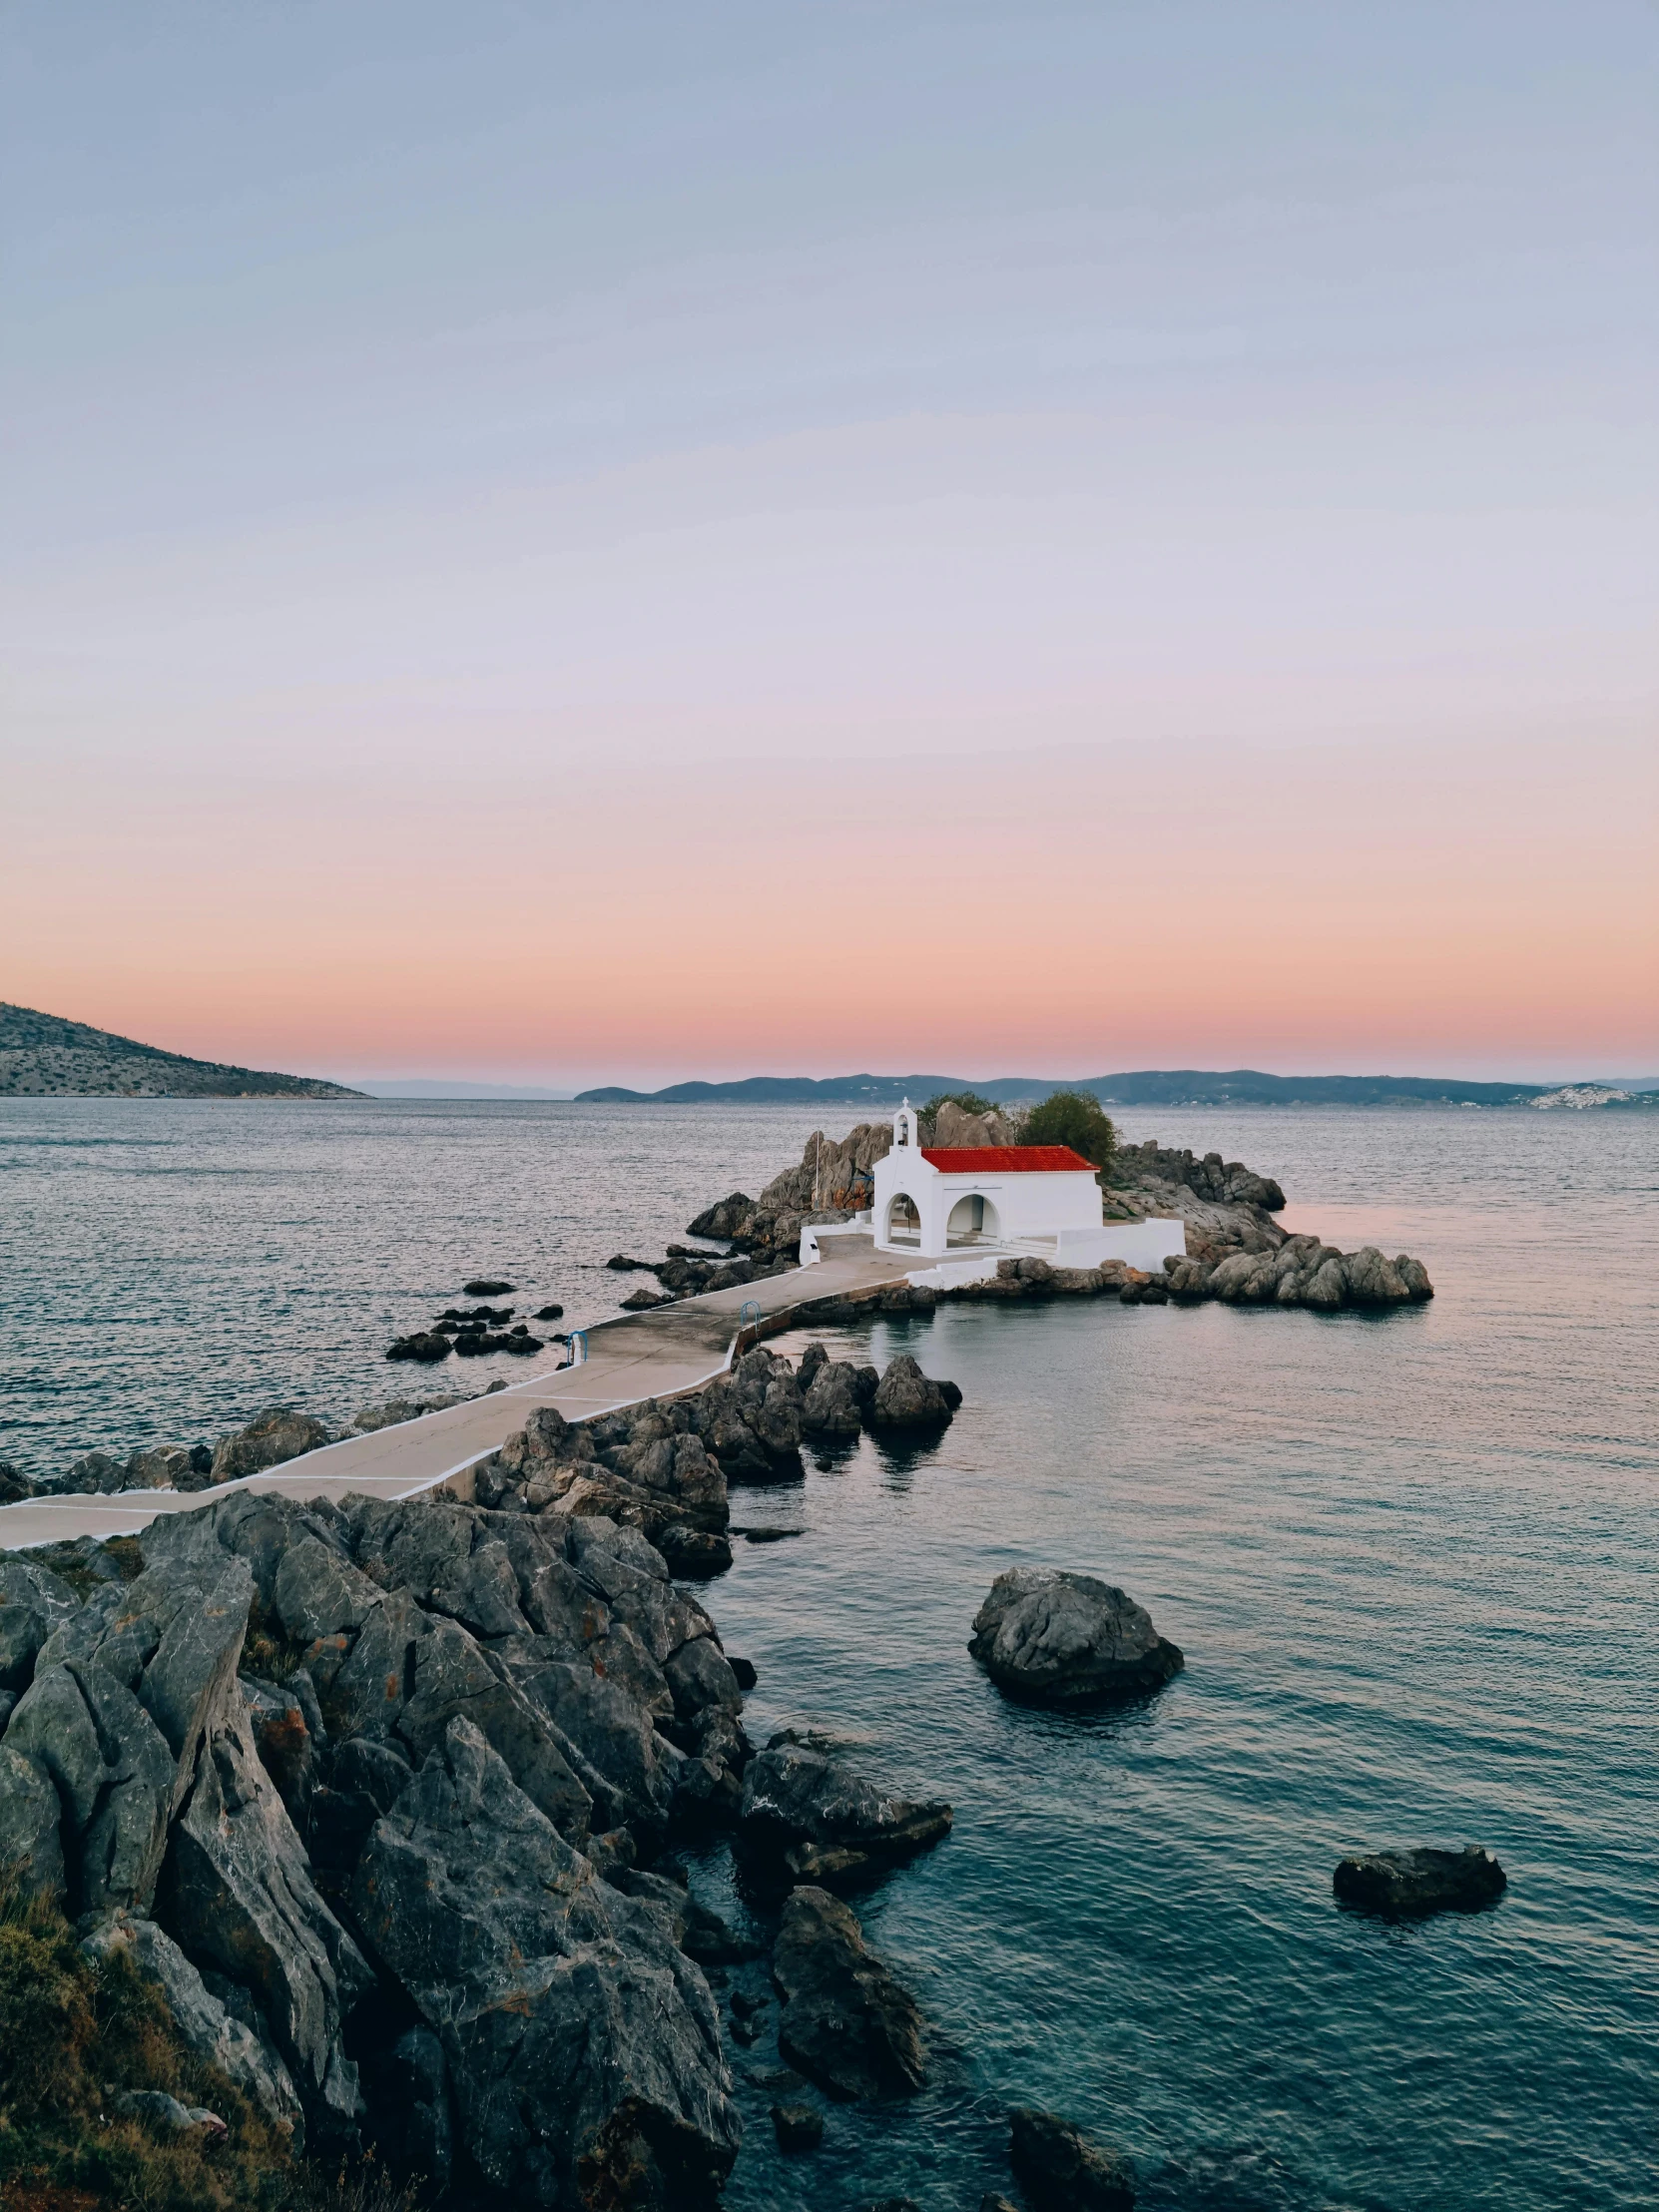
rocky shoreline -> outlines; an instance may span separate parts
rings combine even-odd
[[[757,1751],[741,1718],[754,1670],[725,1652],[715,1621],[670,1569],[672,1556],[704,1574],[728,1560],[729,1483],[801,1470],[803,1442],[860,1427],[934,1431],[951,1414],[946,1392],[903,1358],[879,1376],[815,1351],[797,1368],[759,1348],[699,1395],[574,1427],[545,1407],[476,1471],[476,1499],[348,1500],[340,1508],[246,1491],[124,1537],[0,1557],[0,1859],[74,1922],[86,1958],[130,1971],[162,1994],[181,2044],[221,2082],[226,2113],[187,2107],[141,2080],[118,2085],[142,2118],[235,2134],[249,2108],[297,2155],[377,2159],[471,2200],[513,2197],[535,2205],[664,2208],[709,2201],[731,2167],[741,2137],[716,1995],[726,1967],[769,1950],[763,1927],[731,1928],[690,1895],[680,1848],[725,1833],[781,1901],[773,1970],[797,2062],[833,2096],[908,2094],[925,2075],[919,2015],[825,1885],[889,1869],[948,1834],[950,1807],[883,1794],[831,1752],[790,1734]],[[861,2005],[857,2059],[843,2028]]]

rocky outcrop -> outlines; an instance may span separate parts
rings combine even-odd
[[[1330,1313],[1347,1307],[1374,1309],[1425,1302],[1434,1294],[1423,1264],[1402,1253],[1390,1261],[1373,1246],[1349,1255],[1311,1235],[1288,1238],[1273,1250],[1232,1252],[1221,1258],[1173,1257],[1166,1266],[1169,1295],[1183,1301],[1214,1299],[1230,1303],[1300,1306]]]
[[[899,2097],[913,2094],[924,2085],[927,2073],[920,2012],[912,1996],[864,1943],[859,1920],[843,1902],[820,1887],[797,1888],[786,1901],[774,1952],[773,1978],[784,2005],[778,2041],[786,2058],[831,2095],[847,2100]]]
[[[1333,1877],[1334,1893],[1342,1903],[1390,1918],[1420,1917],[1444,1911],[1475,1911],[1492,1904],[1505,1892],[1508,1878],[1492,1854],[1478,1847],[1459,1850],[1419,1848],[1347,1858],[1340,1862]]]
[[[1133,2167],[1120,2155],[1091,2141],[1080,2129],[1053,2114],[1029,2108],[1017,2108],[1010,2113],[1010,2158],[1016,2176],[1034,2212],[1131,2212],[1136,2195]]]
[[[1140,1145],[1122,1145],[1115,1152],[1109,1181],[1115,1190],[1132,1189],[1147,1183],[1182,1188],[1213,1204],[1254,1208],[1270,1213],[1283,1209],[1287,1198],[1277,1181],[1254,1172],[1238,1162],[1226,1162],[1216,1151],[1199,1157],[1189,1149],[1166,1148],[1151,1140]]]
[[[1022,1567],[999,1575],[974,1620],[969,1649],[1002,1690],[1024,1701],[1051,1705],[1070,1705],[1143,1695],[1167,1682],[1184,1664],[1182,1652],[1157,1632],[1148,1613],[1121,1589],[1082,1574]]]
[[[785,1731],[749,1763],[744,1782],[742,1816],[745,1839],[765,1854],[776,1855],[794,1880],[820,1883],[867,1873],[872,1867],[891,1865],[937,1843],[950,1831],[953,1809],[942,1800],[912,1801],[882,1793],[843,1762]]]
[[[930,1130],[923,1126],[922,1136],[925,1143],[942,1148],[981,1148],[1006,1146],[1014,1141],[1013,1125],[994,1109],[982,1115],[969,1112],[954,1099],[947,1098],[940,1102]]]
[[[702,1213],[688,1226],[688,1235],[723,1239],[758,1257],[795,1262],[803,1224],[846,1221],[873,1203],[873,1165],[891,1148],[891,1122],[858,1125],[837,1142],[817,1131],[807,1141],[800,1164],[778,1175],[754,1201],[739,1191]]]

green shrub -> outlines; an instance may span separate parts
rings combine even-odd
[[[1103,1171],[1110,1168],[1118,1141],[1117,1129],[1093,1094],[1058,1089],[1026,1116],[1017,1136],[1023,1145],[1066,1145]]]

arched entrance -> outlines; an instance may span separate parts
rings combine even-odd
[[[994,1204],[981,1194],[971,1194],[958,1199],[952,1207],[946,1223],[946,1245],[997,1240],[1000,1235],[999,1219]]]
[[[883,1243],[920,1244],[921,1225],[919,1211],[909,1195],[901,1191],[893,1195],[886,1210]]]

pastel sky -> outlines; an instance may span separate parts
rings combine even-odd
[[[343,1076],[454,1075],[549,1084],[873,1068],[1057,1074],[1162,1065],[1555,1076],[1659,1070],[1659,780],[1654,652],[1659,10],[1647,0],[930,4],[592,4],[13,0],[0,17],[0,569],[5,651],[0,995],[203,1055]]]

